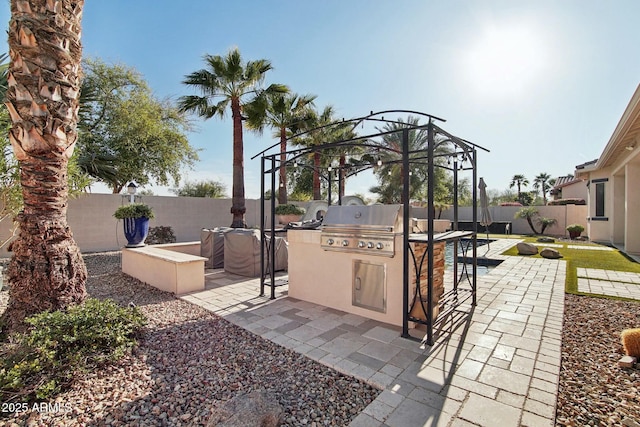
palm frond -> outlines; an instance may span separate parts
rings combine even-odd
[[[4,100],[8,86],[8,74],[9,62],[7,62],[8,56],[7,52],[0,55],[0,101]]]

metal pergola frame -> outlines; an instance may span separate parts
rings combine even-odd
[[[473,230],[464,235],[471,238],[472,260],[472,271],[471,286],[472,306],[476,305],[477,247],[477,183],[477,151],[487,149],[451,134],[435,124],[434,121],[446,122],[445,120],[429,114],[408,110],[385,110],[349,120],[342,120],[297,134],[288,138],[287,142],[313,132],[330,127],[353,125],[352,129],[365,122],[402,124],[402,128],[323,144],[312,147],[304,147],[283,152],[269,153],[278,146],[279,142],[256,154],[252,159],[261,157],[261,189],[260,228],[262,241],[271,241],[266,245],[261,243],[261,268],[260,297],[265,295],[265,284],[271,287],[271,299],[275,299],[275,253],[275,227],[276,175],[282,166],[293,166],[299,158],[310,153],[323,152],[340,147],[364,147],[375,151],[383,150],[399,155],[400,159],[385,164],[402,164],[403,246],[403,322],[402,337],[411,338],[408,331],[409,322],[425,323],[427,327],[427,345],[433,345],[433,310],[431,298],[431,283],[434,272],[434,222],[435,218],[434,199],[435,186],[434,177],[436,166],[453,172],[454,185],[453,204],[453,231],[458,231],[458,171],[472,171]],[[411,248],[410,234],[410,202],[409,198],[410,168],[412,164],[427,165],[427,248],[426,255],[429,292],[426,307],[419,290],[419,278],[424,259],[417,260]],[[416,291],[420,301],[427,316],[426,322],[409,317],[410,260],[416,270]],[[411,151],[409,145],[409,132],[427,129],[427,149]],[[417,125],[384,118],[384,114],[407,114],[429,118],[426,125]],[[401,132],[402,150],[396,150],[374,142],[376,138]],[[271,196],[270,201],[271,213],[270,230],[265,230],[265,178],[269,174],[271,179]],[[346,172],[339,168],[338,177],[340,189],[340,180],[377,166],[373,164],[350,165]],[[454,277],[457,302],[457,286],[460,281],[457,270],[457,245],[460,238],[459,232],[441,240],[454,240]],[[451,144],[454,150],[446,154],[436,154],[436,147],[446,143]],[[326,175],[320,174],[328,183],[328,206],[331,202],[332,170]],[[434,163],[435,157],[447,157],[454,160],[452,166]],[[265,265],[265,255],[270,255],[267,259],[270,265]],[[341,204],[340,190],[337,203]],[[282,155],[286,162],[280,161]]]

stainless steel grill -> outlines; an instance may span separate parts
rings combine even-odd
[[[355,206],[329,206],[323,221],[321,239],[321,247],[326,250],[351,252],[390,257],[395,256],[395,235],[402,233],[401,210],[401,205],[377,205],[363,206],[357,205]]]

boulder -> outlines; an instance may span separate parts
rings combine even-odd
[[[534,255],[538,253],[538,247],[534,245],[529,243],[523,242],[518,242],[517,245],[518,254],[523,255]]]
[[[562,255],[555,249],[545,247],[540,251],[540,255],[545,258],[552,259],[557,259],[562,258]]]
[[[277,427],[283,422],[284,414],[284,410],[273,395],[263,390],[238,395],[219,406],[212,409],[212,414],[207,423],[207,427]]]
[[[537,239],[537,242],[544,243],[554,243],[555,241],[555,239],[554,238],[546,237],[541,237]]]

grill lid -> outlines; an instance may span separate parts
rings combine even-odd
[[[401,211],[402,205],[363,205],[341,206],[337,205],[329,206],[323,221],[322,229],[339,229],[352,228],[372,229],[391,232],[400,232],[402,227],[401,220]]]

